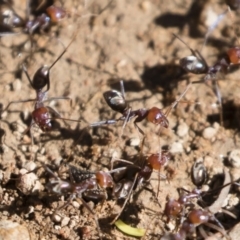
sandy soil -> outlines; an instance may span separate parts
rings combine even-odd
[[[180,103],[167,116],[170,124],[168,129],[162,129],[160,134],[157,126],[144,120],[139,125],[146,137],[142,148],[140,135],[132,122],[127,123],[122,133],[122,123],[90,129],[85,128],[91,123],[107,119],[117,118],[121,115],[111,110],[104,100],[102,92],[112,89],[120,90],[119,80],[123,80],[127,99],[132,109],[158,107],[167,111],[171,105],[183,92],[190,82],[203,79],[203,75],[186,74],[179,66],[179,59],[191,54],[189,50],[180,40],[174,39],[173,32],[193,48],[200,51],[210,66],[223,56],[229,47],[239,44],[234,36],[238,34],[239,12],[232,12],[232,18],[228,14],[214,30],[201,51],[207,29],[227,7],[223,2],[179,0],[169,1],[145,0],[139,1],[113,0],[107,7],[108,1],[93,1],[86,4],[71,0],[64,3],[64,7],[70,14],[47,33],[33,35],[34,43],[32,48],[27,34],[20,34],[1,38],[0,86],[2,107],[5,107],[9,102],[35,98],[35,93],[22,70],[22,63],[26,65],[29,75],[33,76],[37,69],[44,64],[50,66],[77,33],[76,37],[63,56],[50,71],[50,84],[49,97],[69,97],[73,101],[55,100],[46,103],[60,113],[62,117],[80,121],[68,122],[69,126],[58,120],[54,125],[54,131],[45,134],[37,127],[32,128],[33,146],[29,133],[23,133],[31,125],[31,116],[34,106],[33,102],[12,104],[8,110],[2,113],[1,122],[1,136],[0,187],[1,205],[0,220],[10,220],[26,227],[32,239],[98,239],[98,232],[92,215],[76,200],[68,206],[54,213],[68,197],[50,193],[46,188],[49,178],[44,169],[40,168],[33,172],[33,183],[23,177],[19,177],[21,173],[33,170],[43,162],[64,179],[68,164],[90,171],[109,169],[112,157],[124,159],[138,163],[142,157],[158,152],[161,148],[169,151],[171,155],[168,166],[160,173],[168,177],[173,169],[172,176],[160,181],[160,192],[156,198],[159,181],[157,172],[153,173],[149,182],[140,187],[133,195],[119,219],[134,227],[147,229],[145,239],[159,239],[164,233],[171,232],[178,224],[174,221],[168,224],[163,216],[164,207],[168,197],[177,199],[179,195],[177,189],[183,187],[191,191],[194,187],[190,175],[191,167],[196,160],[202,159],[208,172],[208,180],[204,188],[211,187],[216,180],[219,187],[223,181],[223,170],[225,165],[229,169],[232,179],[239,179],[240,163],[231,164],[228,159],[232,151],[240,148],[239,130],[240,100],[239,95],[240,85],[238,77],[239,69],[235,68],[225,75],[218,76],[223,105],[223,126],[220,122],[220,113],[217,99],[212,82],[192,85]],[[100,204],[89,203],[98,217],[103,239],[135,239],[120,232],[115,226],[110,224],[114,211],[119,211],[120,205],[111,198]],[[239,189],[232,189],[223,206],[238,216],[234,221],[231,217],[219,218],[228,231],[239,222]],[[25,16],[25,1],[16,0],[13,6],[20,16]],[[89,17],[89,13],[96,16]]]

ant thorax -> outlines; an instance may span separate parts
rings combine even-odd
[[[190,72],[196,74],[201,74],[206,72],[208,68],[203,60],[197,58],[196,56],[192,55],[191,56],[185,57],[181,59],[180,60],[180,65],[186,72]]]

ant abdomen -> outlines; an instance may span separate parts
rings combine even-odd
[[[180,66],[187,72],[188,72],[195,74],[199,74],[206,73],[208,69],[208,68],[205,63],[205,62],[193,55],[180,59]]]
[[[51,117],[49,112],[48,108],[44,107],[42,107],[35,109],[32,113],[32,117],[34,122],[42,129],[40,130],[47,131],[51,131],[52,129]]]
[[[160,124],[162,127],[167,128],[168,128],[169,124],[169,123],[165,115],[162,111],[162,110],[156,107],[152,107],[154,108],[149,109],[147,116],[147,120],[152,123],[158,125]]]
[[[63,9],[59,7],[53,5],[49,7],[46,10],[46,12],[50,18],[52,22],[52,23],[56,23],[58,22],[66,16],[66,11]]]
[[[199,209],[195,209],[191,211],[188,216],[188,221],[193,224],[200,224],[205,223],[209,221],[209,213],[206,211]]]
[[[127,109],[127,105],[125,100],[122,94],[119,92],[115,90],[111,90],[103,93],[104,98],[106,102],[112,110],[122,113]]]
[[[227,53],[228,57],[229,57],[230,63],[235,64],[239,64],[240,62],[240,47],[236,46],[237,47],[230,48]]]
[[[95,175],[97,182],[100,187],[105,188],[113,187],[113,181],[112,177],[109,173],[101,171],[100,171],[95,174]]]
[[[43,66],[38,69],[34,75],[32,82],[32,86],[35,90],[39,90],[43,89],[47,84],[49,89],[49,67],[45,66]]]
[[[153,169],[158,170],[162,169],[160,168],[165,165],[169,159],[170,157],[168,153],[167,152],[163,152],[160,154],[153,154],[149,156],[147,162],[148,160],[148,162],[152,168]]]

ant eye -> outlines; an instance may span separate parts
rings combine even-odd
[[[104,98],[106,102],[112,110],[122,113],[124,112],[127,107],[126,101],[125,100],[121,93],[115,90],[111,90],[104,93],[103,94]]]
[[[45,66],[46,67],[42,67],[37,70],[33,78],[32,84],[34,89],[37,90],[39,90],[45,87],[49,82],[49,68]]]

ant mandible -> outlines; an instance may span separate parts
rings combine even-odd
[[[190,85],[188,85],[184,92],[181,95],[178,100],[175,101],[171,106],[165,113],[160,109],[155,106],[149,109],[141,108],[142,109],[132,110],[131,108],[127,103],[125,99],[125,94],[123,80],[120,81],[121,92],[114,90],[110,90],[103,93],[104,98],[109,107],[113,110],[122,114],[121,118],[113,119],[91,123],[89,127],[94,127],[111,124],[115,124],[119,121],[124,121],[124,125],[132,119],[135,118],[133,122],[138,131],[143,135],[145,134],[137,124],[145,119],[150,122],[161,127],[168,128],[169,124],[167,117],[170,112],[180,101],[189,89]]]

